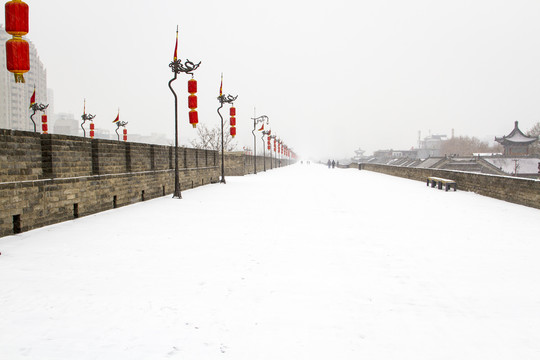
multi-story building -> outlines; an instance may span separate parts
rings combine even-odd
[[[6,52],[5,45],[6,41],[10,39],[11,35],[7,34],[4,27],[0,24],[0,128],[33,131],[34,129],[30,116],[32,113],[29,107],[30,103],[30,99],[35,87],[36,91],[36,102],[47,104],[47,84],[46,71],[38,55],[35,47],[32,42],[25,38],[29,43],[30,59],[30,71],[24,74],[25,83],[15,83],[13,74],[8,71],[6,65]],[[38,126],[40,123],[40,114],[33,117]],[[40,130],[39,125],[36,129]]]

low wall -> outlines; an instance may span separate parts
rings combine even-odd
[[[158,145],[85,138],[70,136],[0,129],[0,237],[122,206],[170,194],[174,192],[174,147]],[[179,148],[179,170],[181,190],[217,182],[221,174],[220,156],[217,151],[186,148]],[[225,154],[225,176],[245,175],[253,172],[253,157],[235,153]],[[263,156],[257,159],[258,172],[264,169]],[[266,158],[267,169],[270,169],[270,159]]]
[[[433,176],[455,180],[458,186],[458,190],[470,191],[482,195],[510,202],[540,209],[540,182],[539,180],[467,172],[433,169],[413,168],[387,165],[371,164],[361,164],[362,169],[425,182],[428,176]]]
[[[254,155],[248,155],[238,152],[236,153],[227,153],[225,157],[225,162],[226,176],[242,176],[248,174],[253,174],[255,170],[254,161],[256,165],[257,172],[261,172],[279,167],[287,166],[291,164],[291,161],[284,159],[271,158],[267,156],[257,156],[255,161]]]

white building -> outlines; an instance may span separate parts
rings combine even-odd
[[[46,71],[37,53],[35,46],[26,38],[29,43],[30,57],[30,71],[24,74],[25,83],[15,83],[13,74],[8,71],[6,65],[6,53],[5,42],[13,37],[6,33],[3,25],[0,25],[0,128],[33,131],[34,129],[30,116],[33,112],[29,109],[30,101],[35,85],[36,91],[36,102],[40,103],[47,104],[47,86]],[[37,131],[41,131],[41,117],[42,113],[38,113],[34,116]]]
[[[78,136],[82,136],[82,129],[80,126],[82,121],[77,120],[73,114],[69,113],[59,113],[55,115],[55,120],[53,129],[52,133],[56,134],[71,135]]]

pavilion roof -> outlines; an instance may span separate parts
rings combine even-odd
[[[528,136],[521,131],[518,126],[518,121],[515,121],[515,126],[511,133],[505,136],[501,137],[495,137],[495,141],[496,141],[503,145],[509,145],[514,144],[527,145],[532,143],[538,140],[538,136],[534,137]]]

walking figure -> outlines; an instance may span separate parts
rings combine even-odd
[[[330,158],[327,163],[328,168],[330,169],[331,165],[331,163]]]
[[[335,166],[335,162],[333,159],[331,164],[332,168],[336,167]]]

